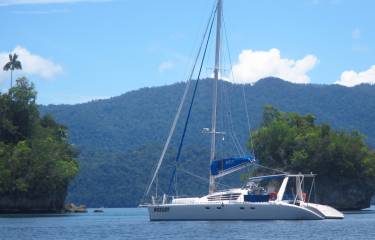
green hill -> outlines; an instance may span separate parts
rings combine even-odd
[[[136,205],[141,198],[151,174],[151,171],[159,156],[186,83],[177,83],[166,86],[140,89],[109,99],[74,105],[52,105],[39,107],[42,113],[51,113],[59,122],[70,128],[70,141],[81,150],[80,161],[80,172],[70,189],[68,201],[81,202],[93,206],[119,207]],[[251,85],[245,85],[246,99],[251,122],[255,129],[260,123],[263,106],[269,103],[284,112],[310,113],[317,116],[318,121],[327,123],[336,129],[357,130],[368,136],[367,143],[375,148],[375,86],[365,85],[349,88],[336,85],[311,85],[293,84],[274,78],[268,78]],[[209,137],[201,133],[202,129],[210,126],[211,98],[211,80],[207,79],[200,82],[192,117],[181,162],[189,170],[201,176],[206,176],[208,171]],[[234,129],[241,144],[245,145],[248,138],[247,124],[243,101],[242,86],[220,81],[219,89],[220,105],[227,107],[219,109],[218,128],[228,132],[228,126]],[[181,172],[179,184],[180,194],[203,193],[207,190],[207,184],[187,177]],[[180,121],[167,160],[166,167],[160,176],[161,188],[167,190],[169,171],[173,163],[173,154],[182,130],[182,121]],[[230,138],[226,135],[226,140],[218,144],[226,146],[223,155],[236,152],[230,143]],[[233,124],[221,120],[226,118],[230,108]],[[234,176],[225,182],[231,184],[240,178]],[[186,115],[186,108],[181,119]]]

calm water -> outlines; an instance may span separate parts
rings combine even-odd
[[[37,239],[67,240],[78,239],[82,240],[123,239],[172,239],[176,240],[185,239],[228,239],[232,240],[237,239],[326,239],[375,239],[375,206],[368,212],[346,214],[345,220],[301,221],[247,221],[225,222],[149,222],[147,213],[145,209],[105,209],[105,213],[93,213],[91,208],[87,214],[58,216],[54,215],[45,216],[0,216],[0,239],[30,240]]]

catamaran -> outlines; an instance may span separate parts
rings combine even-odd
[[[345,216],[337,210],[329,206],[310,202],[315,181],[315,174],[293,174],[282,172],[277,174],[253,177],[249,178],[242,187],[223,190],[217,190],[216,180],[250,166],[259,166],[254,155],[221,159],[216,159],[216,137],[223,133],[216,130],[218,83],[220,75],[220,68],[223,0],[215,0],[215,5],[208,23],[193,69],[195,69],[199,56],[203,55],[201,65],[199,69],[198,80],[202,69],[203,60],[206,54],[207,46],[215,20],[216,20],[216,39],[214,76],[213,83],[211,128],[205,128],[203,132],[211,134],[211,141],[210,162],[208,195],[200,197],[187,197],[169,196],[165,193],[161,198],[151,197],[150,203],[142,203],[141,207],[147,207],[151,221],[204,220],[310,220],[333,219],[341,219]],[[188,81],[186,88],[162,152],[149,185],[145,192],[145,196],[149,195],[152,187],[157,184],[157,177],[176,126],[188,92],[189,86],[192,81]],[[191,101],[176,159],[179,159],[183,142],[190,116],[193,101]],[[195,81],[192,97],[194,100],[198,81]],[[193,70],[190,76],[191,80],[195,70]],[[309,185],[309,192],[304,188]]]

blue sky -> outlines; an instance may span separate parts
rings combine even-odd
[[[25,68],[15,76],[26,75],[35,83],[39,93],[38,102],[43,104],[58,103],[75,103],[114,96],[143,87],[158,86],[185,80],[200,39],[214,0],[194,0],[184,1],[162,0],[54,0],[0,0],[0,65],[5,64],[8,52],[18,52]],[[340,84],[350,86],[361,83],[375,83],[375,33],[374,29],[375,17],[375,0],[296,0],[274,1],[226,0],[224,4],[225,17],[229,41],[229,46],[238,82],[255,82],[258,78],[270,75],[282,77],[289,81],[300,83]],[[5,91],[9,85],[9,73],[0,72],[0,90]],[[209,63],[204,71],[204,75],[211,75]],[[224,67],[230,73],[230,65]]]

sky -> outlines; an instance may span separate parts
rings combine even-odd
[[[24,69],[14,73],[16,77],[25,76],[35,83],[38,93],[38,104],[71,104],[112,97],[144,87],[160,86],[177,82],[186,81],[202,35],[215,0],[192,0],[186,1],[164,0],[0,0],[0,63],[1,67],[7,62],[9,53],[17,53]],[[223,79],[239,83],[253,83],[264,77],[273,76],[295,83],[338,84],[350,87],[363,83],[375,84],[375,0],[285,0],[281,1],[267,0],[224,0],[224,14],[226,38],[224,45],[225,54],[222,69]],[[204,76],[212,76],[214,45],[210,44],[208,57],[203,72]],[[0,71],[0,91],[4,93],[10,85],[10,72]]]

